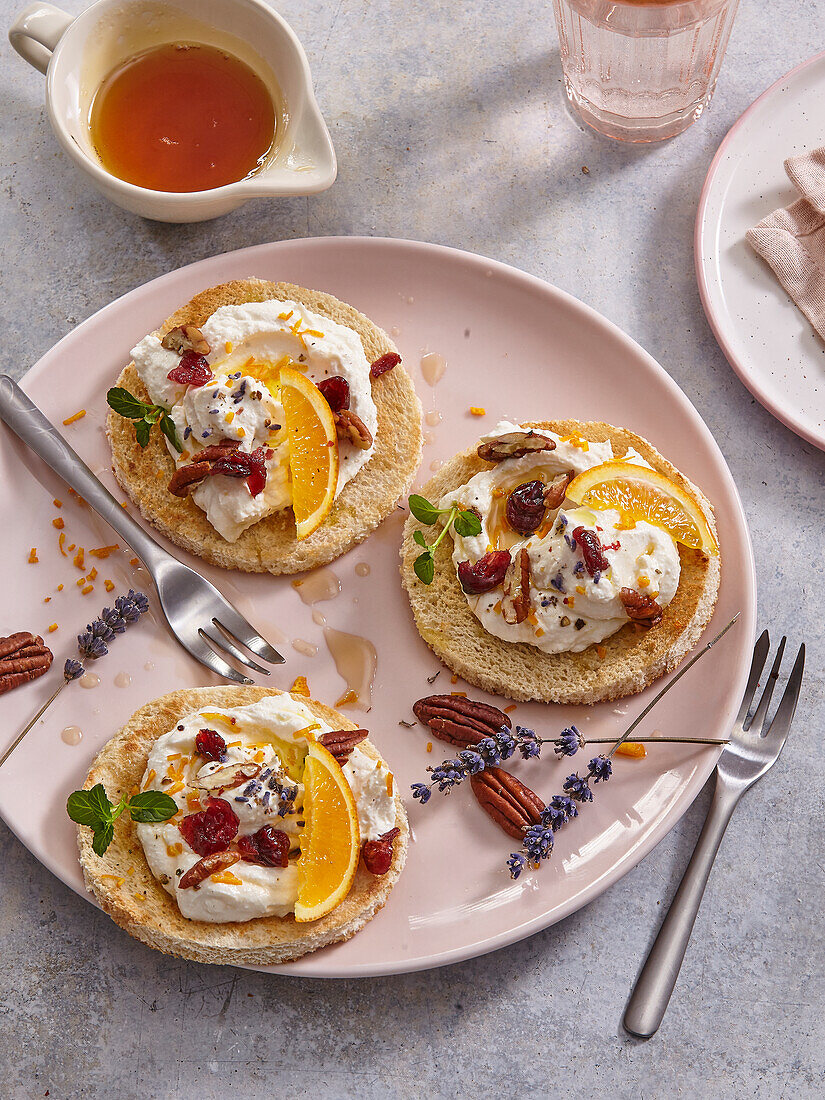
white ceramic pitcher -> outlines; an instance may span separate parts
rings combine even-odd
[[[286,22],[262,0],[176,0],[172,3],[135,0],[99,0],[75,18],[48,3],[34,3],[21,13],[8,32],[14,50],[46,76],[46,103],[51,126],[65,151],[99,191],[120,207],[151,219],[170,222],[190,222],[210,219],[236,208],[251,198],[313,194],[331,187],[338,171],[331,139],[314,96],[308,62],[302,45]],[[103,166],[92,144],[89,129],[90,104],[100,83],[112,69],[142,50],[174,41],[194,41],[227,50],[251,67],[270,89],[278,116],[280,137],[265,164],[250,178],[205,191],[181,193],[156,191],[131,184],[110,174]]]

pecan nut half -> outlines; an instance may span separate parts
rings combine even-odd
[[[471,778],[471,788],[478,802],[492,820],[513,838],[521,840],[527,827],[539,822],[544,803],[532,790],[510,773],[500,767],[491,767]]]
[[[208,791],[221,793],[222,791],[237,787],[256,778],[263,768],[260,764],[253,762],[249,762],[240,765],[232,764],[215,770],[196,780],[195,785],[200,789]]]
[[[340,765],[345,764],[350,754],[355,747],[368,736],[368,730],[364,729],[342,731],[331,731],[318,737],[317,741],[327,749]]]
[[[161,341],[161,347],[182,354],[187,351],[193,351],[201,355],[208,355],[211,349],[208,342],[199,328],[191,324],[186,324],[172,328],[166,333]]]
[[[178,885],[179,889],[197,888],[204,880],[213,874],[221,872],[239,861],[241,857],[239,850],[228,849],[224,851],[214,853],[203,857],[181,876]]]
[[[501,602],[502,615],[506,623],[513,625],[523,622],[531,610],[530,594],[530,561],[529,554],[526,548],[522,548],[515,556],[508,570],[503,583],[504,596]]]
[[[574,473],[571,471],[566,474],[558,475],[547,488],[544,495],[544,499],[545,507],[551,511],[555,511],[559,509],[564,501],[568,487],[574,478]]]
[[[419,699],[412,708],[419,721],[428,726],[436,738],[455,747],[464,748],[498,732],[504,727],[511,728],[511,721],[507,714],[493,706],[460,696],[444,695],[435,695]]]
[[[18,632],[7,637],[0,638],[0,696],[25,683],[41,676],[51,667],[53,656],[49,648],[44,645],[42,637],[33,635],[29,632]]]
[[[648,629],[662,621],[663,609],[654,599],[627,587],[623,587],[620,591],[620,599],[630,620]]]
[[[555,440],[530,431],[507,433],[497,438],[481,443],[477,449],[478,456],[486,461],[497,463],[510,458],[517,458],[529,454],[553,450],[556,446]]]
[[[365,450],[371,448],[373,441],[372,434],[358,415],[348,409],[342,409],[341,411],[334,413],[336,432],[339,439],[348,441],[358,448]]]

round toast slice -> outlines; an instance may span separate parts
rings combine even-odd
[[[246,529],[234,543],[222,539],[193,500],[174,496],[166,489],[175,467],[160,431],[153,431],[145,449],[136,442],[133,423],[110,410],[107,423],[115,479],[138,507],[144,518],[180,547],[217,566],[249,572],[291,574],[315,568],[332,561],[366,538],[393,510],[407,492],[420,462],[422,448],[421,405],[409,375],[400,365],[372,381],[372,395],[378,412],[378,426],[372,458],[340,492],[329,515],[314,533],[299,542],[291,509],[272,514]],[[221,306],[271,300],[292,300],[359,333],[368,363],[397,349],[387,334],[360,312],[329,294],[284,282],[269,282],[253,278],[221,284],[201,292],[159,326],[158,336],[181,324],[201,325]],[[122,371],[115,385],[126,388],[142,400],[150,400],[133,362]]]
[[[411,515],[405,525],[401,554],[401,573],[419,633],[438,658],[461,678],[493,694],[520,701],[540,701],[563,704],[582,704],[610,700],[640,692],[657,678],[674,669],[695,646],[714,612],[720,580],[720,559],[679,544],[681,572],[677,593],[657,626],[641,633],[631,622],[601,643],[578,653],[548,654],[529,644],[508,642],[486,632],[472,613],[458,581],[452,558],[453,542],[448,535],[435,552],[435,579],[428,587],[417,578],[412,564],[421,551],[412,536],[421,526]],[[602,442],[610,440],[617,459],[633,447],[652,466],[692,494],[701,506],[714,537],[718,536],[711,506],[702,493],[646,440],[630,431],[606,423],[568,420],[527,422],[525,426]],[[473,475],[491,467],[472,448],[450,459],[420,491],[435,503],[446,493],[466,483]]]
[[[152,875],[133,822],[124,813],[115,824],[113,841],[101,858],[92,850],[92,830],[78,825],[78,847],[85,883],[107,914],[131,935],[161,952],[199,962],[241,965],[266,965],[282,963],[353,936],[383,907],[406,861],[409,832],[407,815],[395,784],[396,826],[401,831],[395,841],[391,867],[383,877],[370,874],[360,861],[349,895],[331,912],[315,922],[299,923],[292,917],[264,917],[242,922],[211,923],[183,918],[173,898]],[[96,756],[83,788],[102,783],[111,802],[141,783],[152,743],[172,728],[181,717],[206,705],[224,707],[249,705],[266,696],[285,694],[277,690],[254,687],[213,687],[174,691],[142,706]],[[296,695],[314,714],[335,729],[357,729],[355,725],[339,713],[315,701]],[[366,739],[358,747],[375,760],[382,759],[374,745]]]

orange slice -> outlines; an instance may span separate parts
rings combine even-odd
[[[567,496],[579,505],[618,510],[625,519],[646,521],[665,530],[678,542],[711,555],[718,555],[718,547],[701,507],[693,497],[661,473],[632,463],[614,461],[594,467],[577,476],[567,489]]]
[[[304,813],[306,826],[301,838],[301,854],[298,864],[300,883],[294,912],[297,923],[316,920],[333,910],[347,895],[354,879],[360,854],[360,832],[354,797],[340,766],[328,750],[316,742],[310,742],[304,770]]]
[[[280,373],[280,399],[284,408],[286,433],[289,442],[293,503],[298,539],[304,539],[317,529],[329,513],[334,501],[339,469],[337,436],[334,418],[328,403],[318,388],[304,375],[292,367],[284,366]]]

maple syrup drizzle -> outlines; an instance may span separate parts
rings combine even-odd
[[[446,369],[447,364],[445,358],[441,355],[437,353],[427,353],[422,356],[420,362],[421,372],[424,379],[430,386],[435,386],[441,379]]]
[[[68,745],[75,746],[79,744],[82,738],[82,730],[76,726],[72,725],[64,728],[61,734],[61,739]]]
[[[339,579],[333,571],[326,567],[322,567],[291,583],[304,603],[311,605],[336,598],[341,592],[341,584]]]
[[[229,184],[252,176],[265,162],[278,137],[276,111],[272,96],[261,78],[248,65],[224,50],[198,43],[168,43],[138,53],[111,71],[102,81],[94,97],[89,118],[90,135],[100,161],[112,175],[139,186],[165,192],[196,192]]]
[[[347,685],[347,690],[342,699],[337,701],[336,706],[349,705],[358,710],[367,711],[371,710],[372,688],[376,670],[377,658],[376,650],[372,642],[360,636],[336,630],[327,626],[323,632],[326,643],[335,663],[337,671]]]

